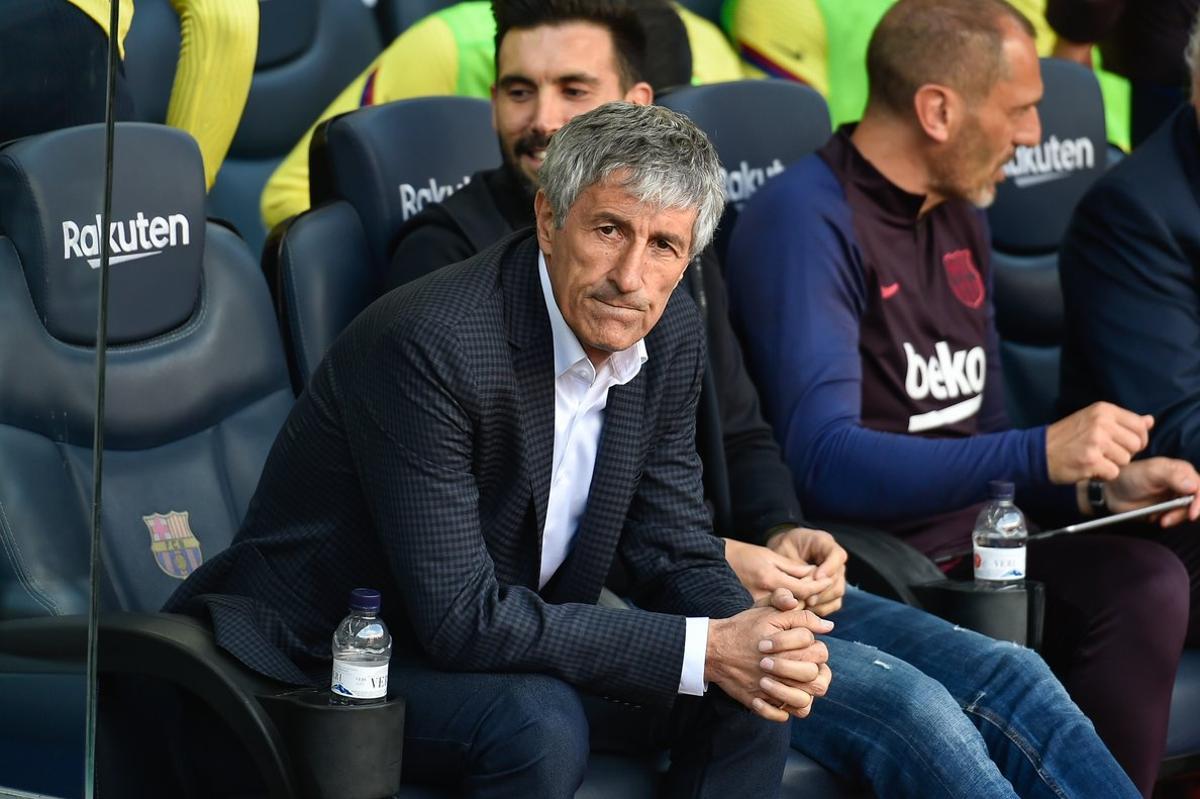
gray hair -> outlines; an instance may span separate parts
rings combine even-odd
[[[556,226],[562,228],[571,207],[586,188],[606,180],[616,171],[628,171],[619,184],[638,201],[657,209],[697,209],[690,256],[702,251],[711,240],[725,204],[724,182],[718,157],[706,135],[683,115],[660,106],[642,106],[615,101],[573,118],[551,138],[539,176],[539,183],[553,211]]]

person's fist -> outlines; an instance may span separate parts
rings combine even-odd
[[[1069,484],[1089,479],[1116,480],[1122,468],[1130,463],[1134,455],[1146,447],[1154,417],[1133,413],[1106,402],[1099,402],[1085,408],[1049,426],[1046,433],[1046,443],[1048,470],[1051,481],[1058,484]]]

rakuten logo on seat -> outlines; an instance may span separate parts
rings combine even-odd
[[[722,166],[722,174],[725,180],[727,197],[728,201],[740,205],[751,198],[756,191],[770,178],[784,171],[786,166],[777,158],[765,167],[751,167],[747,161],[741,161],[739,167],[732,171],[727,171]]]
[[[111,221],[109,227],[110,265],[155,256],[172,247],[189,245],[190,240],[190,229],[187,217],[182,214],[172,214],[166,217],[158,216],[147,218],[143,212],[138,212],[135,218],[124,221]],[[100,264],[102,218],[98,213],[93,224],[80,224],[69,220],[62,222],[64,260],[86,257],[91,268],[98,268]]]
[[[420,212],[426,204],[441,202],[455,192],[468,184],[471,180],[470,176],[465,176],[460,182],[454,185],[448,185],[438,184],[434,178],[429,178],[427,187],[418,188],[408,183],[399,184],[402,218],[407,220]]]
[[[934,347],[934,353],[927,360],[907,341],[903,345],[907,363],[905,386],[906,393],[914,400],[923,400],[931,395],[937,400],[956,399],[962,395],[970,398],[946,408],[910,416],[908,432],[918,432],[956,423],[973,415],[979,410],[986,377],[986,354],[982,346],[952,351],[946,341],[938,341]]]
[[[1005,165],[1003,170],[1006,177],[1013,180],[1019,189],[1068,177],[1072,172],[1092,168],[1095,162],[1094,145],[1088,137],[1060,140],[1054,135],[1037,147],[1017,147],[1012,160]]]

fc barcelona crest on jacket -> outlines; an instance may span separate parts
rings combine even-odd
[[[943,255],[943,264],[952,290],[957,299],[969,308],[976,309],[982,306],[985,298],[985,290],[984,283],[969,249],[960,249]]]
[[[142,517],[149,531],[151,540],[151,550],[160,569],[170,577],[183,579],[200,567],[203,561],[202,550],[199,542],[190,529],[188,512],[178,512],[172,511],[164,515],[157,513]]]

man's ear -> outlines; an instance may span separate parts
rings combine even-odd
[[[544,254],[552,257],[552,239],[551,234],[555,226],[554,212],[544,192],[540,188],[534,198],[535,223],[537,235],[540,248]]]
[[[938,144],[945,143],[950,137],[961,113],[962,100],[954,90],[937,84],[925,84],[918,89],[914,96],[914,110],[918,123],[926,135]]]
[[[651,105],[654,101],[654,93],[652,88],[649,83],[643,81],[635,84],[625,93],[624,100],[636,105]]]
[[[491,121],[493,129],[498,131],[497,118],[496,116],[497,112],[496,100],[497,96],[497,89],[494,82],[490,88],[491,108]]]

